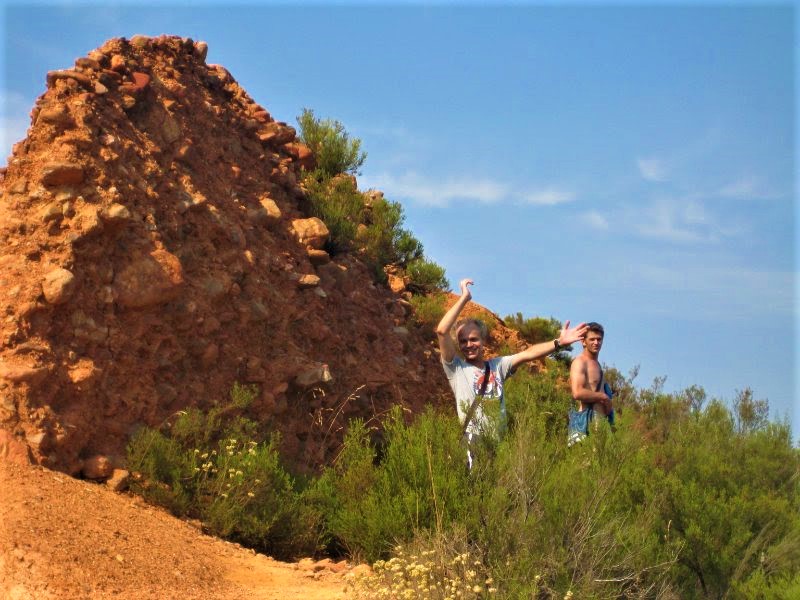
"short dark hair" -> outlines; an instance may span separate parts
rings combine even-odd
[[[604,329],[602,325],[596,322],[587,322],[588,332],[592,332],[599,333],[604,338]]]

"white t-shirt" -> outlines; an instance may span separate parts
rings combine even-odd
[[[467,433],[488,435],[499,437],[504,432],[506,425],[506,410],[503,392],[504,381],[509,375],[512,364],[512,356],[503,356],[489,359],[490,373],[483,399],[479,401],[470,423],[467,428]],[[449,363],[442,361],[443,368],[456,399],[456,406],[459,419],[462,424],[473,401],[479,394],[483,383],[485,371],[466,362],[463,358],[457,356]]]

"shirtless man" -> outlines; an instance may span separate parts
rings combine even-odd
[[[522,364],[547,355],[583,338],[587,329],[584,323],[570,329],[567,320],[557,339],[532,345],[517,354],[484,360],[484,352],[487,335],[485,325],[479,321],[468,319],[458,325],[456,331],[457,342],[463,358],[458,356],[456,347],[451,336],[451,330],[460,313],[472,297],[469,288],[474,282],[470,279],[463,279],[460,283],[461,296],[442,318],[436,329],[443,368],[455,396],[457,412],[469,442],[475,435],[498,438],[505,426],[506,413],[503,391],[504,382],[514,368]],[[475,398],[481,395],[482,390],[483,397],[476,406],[469,423],[464,423]],[[471,466],[471,456],[467,455]]]
[[[590,408],[594,410],[595,416],[607,417],[612,413],[611,398],[605,391],[603,372],[598,360],[598,356],[604,340],[604,329],[599,323],[591,322],[587,324],[588,330],[582,342],[584,351],[572,361],[570,372],[570,382],[572,397],[580,403],[580,412]]]

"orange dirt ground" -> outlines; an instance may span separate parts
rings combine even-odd
[[[101,485],[90,483],[39,467],[0,462],[0,597],[10,600],[101,599],[109,598],[148,599],[180,598],[184,600],[245,599],[261,600],[302,599],[315,600],[345,598],[347,568],[334,572],[336,565],[325,568],[308,560],[295,564],[283,563],[227,542],[205,535],[189,523],[181,521],[133,496],[115,493]]]

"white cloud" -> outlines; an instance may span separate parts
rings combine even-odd
[[[575,194],[569,191],[550,186],[539,190],[535,190],[528,193],[524,196],[525,200],[528,204],[544,206],[552,206],[569,202],[574,201]]]
[[[592,228],[600,230],[609,230],[609,223],[607,219],[597,211],[589,211],[581,215],[580,218],[582,222]]]
[[[573,201],[576,195],[572,192],[555,186],[547,186],[522,191],[503,181],[486,178],[464,177],[440,179],[410,171],[398,176],[387,172],[372,176],[367,175],[360,178],[361,187],[381,189],[390,197],[408,200],[430,206],[445,207],[454,202],[475,202],[485,204],[505,202],[538,206],[554,206]]]
[[[628,216],[633,222],[634,229],[640,236],[678,243],[711,243],[718,242],[724,237],[728,237],[737,233],[738,229],[720,226],[701,204],[694,202],[685,203],[675,199],[660,199],[642,211],[633,212]]]
[[[763,200],[774,199],[780,195],[769,190],[759,178],[752,176],[748,176],[737,180],[724,186],[718,190],[718,195],[727,198],[741,200]]]
[[[654,158],[641,159],[637,159],[636,163],[641,176],[648,181],[661,182],[665,181],[667,177],[667,170],[666,166],[662,160]]]
[[[486,204],[496,203],[510,196],[509,186],[501,182],[485,179],[477,179],[465,178],[442,180],[436,180],[422,176],[414,172],[410,172],[399,176],[386,173],[373,177],[361,177],[362,183],[369,187],[380,189],[386,192],[387,196],[409,199],[425,205],[444,207],[454,201],[471,201]]]

